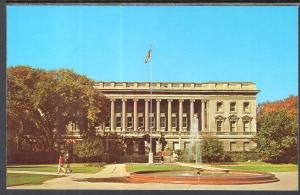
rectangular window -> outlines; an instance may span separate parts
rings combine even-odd
[[[249,151],[250,150],[249,146],[249,142],[244,142],[243,147],[244,152],[245,151]]]
[[[138,117],[138,127],[144,127],[144,118],[142,117]]]
[[[243,111],[245,112],[249,112],[250,111],[249,106],[250,108],[249,103],[250,102],[244,102],[243,105]]]
[[[132,118],[133,119],[132,117],[127,117],[127,126],[128,128],[132,128],[133,122]]]
[[[230,151],[236,151],[236,142],[230,142]]]
[[[183,117],[183,127],[186,128],[187,128],[187,123],[188,125],[187,118],[188,117]]]
[[[178,142],[173,142],[173,150],[177,150],[180,149],[179,144]]]
[[[235,102],[231,102],[230,105],[230,112],[236,112],[236,103]]]
[[[166,117],[161,117],[160,120],[160,126],[164,128],[166,127]]]
[[[175,128],[177,127],[177,118],[176,117],[172,117],[172,127]]]
[[[250,130],[250,122],[248,121],[244,121],[243,128],[244,128],[244,132],[249,132]]]
[[[116,127],[121,127],[121,117],[116,117]]]
[[[75,121],[74,123],[74,120],[71,124],[72,128],[72,131],[76,131],[77,127],[77,122]]]
[[[150,117],[150,128],[155,128],[155,117]]]
[[[186,150],[190,148],[190,142],[184,142],[184,150]]]
[[[217,132],[221,132],[222,130],[222,121],[217,121]]]
[[[217,112],[222,112],[223,111],[223,107],[222,109],[223,105],[222,102],[217,102]]]
[[[230,131],[232,132],[236,132],[236,121],[230,121]]]

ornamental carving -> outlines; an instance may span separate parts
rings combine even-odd
[[[229,121],[237,121],[239,118],[235,115],[231,115],[228,117]]]
[[[215,120],[218,121],[224,121],[226,118],[225,117],[221,115],[217,115],[216,117],[215,115]]]
[[[250,121],[254,118],[247,115],[246,115],[242,117],[241,117],[243,121]]]

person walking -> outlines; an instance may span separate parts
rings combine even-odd
[[[67,152],[65,157],[66,167],[66,171],[67,173],[71,173],[72,171],[70,168],[71,159],[70,154],[71,153]]]
[[[60,154],[60,156],[58,160],[58,165],[57,174],[61,173],[60,172],[61,169],[66,175],[66,171],[63,166],[64,166],[65,160],[62,154]]]

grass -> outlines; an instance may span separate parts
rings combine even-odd
[[[160,164],[149,165],[147,164],[127,164],[126,166],[126,170],[129,172],[149,171],[160,171],[177,170],[193,170],[195,169],[191,167],[187,167],[178,165]]]
[[[46,181],[52,179],[60,177],[63,177],[61,176],[45,175],[27,174],[11,173],[7,173],[7,179],[6,177],[8,187],[11,186],[30,184],[41,184]]]
[[[23,165],[9,166],[8,165],[7,170],[20,171],[28,171],[47,172],[56,172],[57,170],[57,164],[45,164],[43,165]],[[92,166],[85,166],[84,164],[80,163],[72,163],[71,166],[72,173],[96,173],[102,170],[103,168],[104,167]]]
[[[225,164],[221,164],[213,165],[216,167],[228,169],[241,170],[250,171],[254,171],[273,172],[288,172],[297,171],[298,169],[298,165],[296,164],[275,164],[260,162],[238,162],[240,163]]]

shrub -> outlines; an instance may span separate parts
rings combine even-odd
[[[201,141],[200,148],[202,160],[204,162],[220,162],[224,160],[224,152],[222,144],[217,138],[209,136],[205,136]]]
[[[80,161],[85,162],[97,162],[101,161],[101,157],[103,153],[104,149],[100,138],[96,137],[91,137],[84,139],[74,144],[74,153],[76,160],[76,162]]]
[[[120,162],[125,163],[147,163],[148,161],[148,155],[130,155],[126,156],[123,156],[120,158]]]

